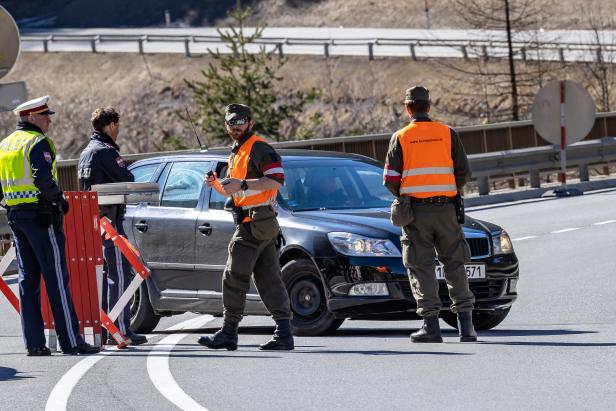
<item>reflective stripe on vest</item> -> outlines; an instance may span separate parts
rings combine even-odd
[[[246,179],[251,151],[255,142],[260,141],[265,142],[265,140],[255,135],[251,135],[240,147],[233,157],[228,160],[231,168],[229,172],[230,177],[242,180]],[[240,191],[233,195],[235,205],[245,210],[255,207],[261,206],[272,205],[276,199],[277,189],[259,190],[252,190]]]
[[[422,198],[437,196],[455,196],[457,192],[453,163],[451,156],[451,131],[448,126],[435,122],[413,122],[403,129],[399,130],[396,134],[402,148],[403,168],[400,189],[400,195]]]
[[[30,153],[33,147],[38,143],[47,138],[46,136],[34,131],[26,131],[18,130],[0,142],[0,181],[7,206],[13,206],[28,203],[37,203],[40,192],[34,183],[30,161]],[[54,157],[52,165],[52,176],[57,182],[57,174],[55,157],[56,151],[52,141],[47,139]]]

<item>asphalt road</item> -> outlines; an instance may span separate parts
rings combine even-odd
[[[521,267],[519,298],[507,319],[494,330],[480,333],[480,343],[458,343],[454,330],[443,324],[445,344],[412,345],[407,335],[421,324],[416,321],[384,322],[347,321],[333,337],[297,338],[295,352],[260,352],[256,345],[268,339],[273,329],[270,318],[248,317],[242,322],[239,351],[233,352],[207,351],[195,343],[200,334],[214,332],[221,320],[192,314],[164,319],[148,345],[121,352],[109,350],[96,357],[73,357],[27,358],[23,353],[18,319],[5,300],[0,300],[0,386],[3,396],[0,409],[22,410],[51,409],[66,409],[162,410],[173,409],[246,410],[404,410],[413,409],[604,410],[613,409],[616,393],[614,374],[616,368],[615,273],[616,190],[577,197],[495,207],[468,212],[473,216],[503,225],[512,236]],[[74,365],[84,375],[75,374]]]
[[[486,51],[490,57],[507,57],[508,51],[503,43],[506,39],[506,31],[483,30],[441,29],[430,30],[420,29],[400,29],[328,27],[268,27],[263,30],[262,40],[268,39],[267,51],[275,51],[275,43],[283,43],[284,54],[309,55],[324,55],[324,43],[330,43],[329,54],[333,56],[368,56],[368,42],[379,41],[373,48],[374,56],[410,57],[409,40],[415,44],[415,53],[418,58],[439,57],[461,58],[465,55],[460,45],[471,41],[501,42],[487,45]],[[203,37],[218,37],[217,28],[152,28],[118,29],[101,28],[89,29],[28,29],[23,32],[22,51],[44,51],[43,41],[28,41],[27,36],[71,35],[82,36],[102,35],[115,36],[133,36],[132,41],[103,41],[95,43],[98,52],[139,52],[137,38],[141,36],[179,36],[174,42],[151,39],[143,44],[143,52],[148,53],[185,53],[184,36],[203,36],[198,42],[191,42],[189,46],[192,54],[205,54],[210,49],[216,49],[223,53],[231,51],[219,42],[209,41]],[[588,61],[596,58],[596,47],[595,32],[587,30],[543,30],[515,33],[513,40],[531,44],[525,53],[528,59],[579,61]],[[90,52],[91,48],[90,40],[85,38],[80,41],[52,41],[48,45],[50,51]],[[616,31],[603,31],[601,39],[604,44],[613,45]],[[468,47],[467,54],[470,58],[483,57],[484,50],[479,47]],[[553,46],[545,46],[539,53],[531,43],[539,41]],[[614,52],[606,52],[605,61],[613,61]],[[259,51],[259,46],[248,46],[248,52]],[[562,56],[554,45],[563,46]],[[248,34],[254,29],[246,28]]]

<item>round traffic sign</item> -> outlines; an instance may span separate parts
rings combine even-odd
[[[561,119],[565,128],[566,140],[566,145],[580,141],[588,135],[594,125],[596,113],[595,104],[591,96],[581,84],[568,80],[554,80],[546,84],[537,94],[534,100],[531,113],[534,127],[540,136],[552,144],[561,144]],[[561,82],[564,82],[564,95],[561,97]],[[563,113],[564,118],[560,119]]]
[[[0,5],[0,79],[9,73],[16,61],[19,54],[20,46],[20,40],[18,28],[14,20],[7,10]]]

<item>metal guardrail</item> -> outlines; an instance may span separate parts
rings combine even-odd
[[[548,146],[490,153],[470,155],[469,160],[473,174],[473,178],[477,179],[479,194],[484,195],[489,194],[490,190],[489,177],[518,173],[530,173],[530,186],[534,188],[540,188],[540,172],[547,170],[556,170],[560,168],[560,147],[556,145]],[[583,141],[573,144],[567,148],[567,164],[569,168],[575,167],[579,168],[580,181],[589,181],[588,165],[607,163],[616,160],[616,138],[612,137],[596,140]]]
[[[407,47],[411,58],[417,60],[417,47],[437,47],[459,50],[459,57],[466,59],[475,58],[506,58],[508,45],[506,40],[451,40],[416,38],[352,38],[346,39],[312,38],[263,37],[258,39],[254,43],[273,47],[274,51],[283,57],[285,47],[292,46],[309,46],[320,45],[323,49],[323,56],[330,57],[331,48],[337,46],[366,46],[369,60],[374,59],[374,48],[380,46],[402,46]],[[42,43],[44,52],[49,52],[51,43],[72,42],[82,42],[89,43],[92,52],[97,53],[97,44],[115,42],[137,42],[139,53],[144,54],[144,43],[171,42],[183,45],[185,54],[189,57],[195,55],[191,50],[191,45],[200,43],[223,44],[224,40],[218,35],[190,35],[168,34],[137,35],[115,34],[94,34],[90,35],[74,34],[55,34],[43,35],[26,33],[21,36],[22,42],[35,43]],[[513,41],[513,47],[515,52],[522,60],[533,59],[533,55],[538,51],[549,54],[540,56],[543,60],[558,59],[564,62],[566,52],[576,52],[610,53],[616,51],[616,44],[598,44],[594,42],[562,42],[537,40],[535,41]],[[548,58],[551,53],[559,57],[555,58]]]

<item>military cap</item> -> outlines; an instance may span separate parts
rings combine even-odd
[[[22,117],[26,116],[30,114],[38,114],[51,115],[56,113],[48,108],[47,101],[49,100],[49,96],[44,96],[31,100],[27,101],[16,107],[13,111],[16,115]]]
[[[250,119],[251,115],[250,108],[245,105],[236,103],[232,103],[227,106],[225,110],[225,121],[229,121],[233,119]]]
[[[429,101],[430,99],[429,94],[429,90],[422,86],[418,85],[410,88],[406,90],[405,97],[405,102],[422,101]]]

